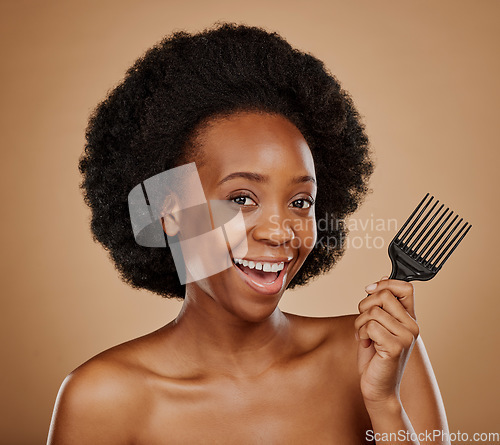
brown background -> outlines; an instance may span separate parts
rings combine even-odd
[[[225,0],[174,2],[117,0],[104,2],[7,1],[2,2],[1,161],[2,248],[1,267],[1,443],[11,445],[44,443],[57,391],[65,375],[84,361],[106,348],[159,328],[176,316],[181,303],[129,288],[121,282],[104,250],[91,241],[88,212],[79,193],[77,163],[84,141],[84,129],[90,111],[121,78],[132,62],[153,44],[174,30],[199,31],[220,19],[265,27],[284,36],[291,44],[322,59],[352,95],[365,121],[378,164],[371,185],[373,191],[354,218],[363,221],[396,218],[400,225],[425,192],[430,191],[475,224],[471,232],[434,281],[416,284],[418,319],[442,391],[452,431],[499,432],[499,370],[498,219],[498,120],[500,64],[498,54],[500,1],[291,1],[271,2],[260,0],[243,3]],[[388,230],[369,234],[383,237],[384,248],[351,248],[333,272],[300,290],[285,293],[281,309],[315,317],[355,312],[365,286],[391,270],[386,249],[394,231]],[[352,236],[365,236],[360,230]]]

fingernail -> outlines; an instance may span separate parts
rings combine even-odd
[[[367,292],[375,290],[377,286],[377,283],[372,283],[374,284],[371,284],[365,287],[365,289]]]
[[[357,331],[355,331],[355,337],[358,342],[359,340],[359,335]]]

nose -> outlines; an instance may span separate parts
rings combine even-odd
[[[283,213],[275,210],[263,211],[258,220],[252,232],[253,238],[258,241],[264,241],[273,245],[280,245],[291,241],[296,237],[292,222],[292,220]]]

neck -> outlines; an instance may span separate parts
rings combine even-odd
[[[228,373],[234,376],[253,376],[261,374],[271,367],[290,351],[291,345],[291,336],[289,320],[283,312],[276,306],[275,310],[268,316],[256,321],[245,320],[226,309],[218,302],[204,292],[192,292],[188,287],[182,309],[172,324],[172,332],[175,336],[179,348],[203,368],[211,371]]]

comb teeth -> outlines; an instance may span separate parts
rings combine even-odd
[[[427,210],[435,198],[427,193],[396,235],[395,242],[405,253],[428,269],[436,273],[438,272],[468,232],[472,226],[467,222],[463,223],[463,217],[456,221],[460,217],[456,214],[447,225],[448,220],[455,214],[448,207],[443,211],[444,203],[435,210],[440,201],[438,200]]]

